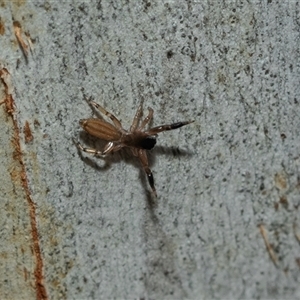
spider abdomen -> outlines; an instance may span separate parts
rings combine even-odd
[[[118,130],[111,124],[103,120],[92,118],[90,119],[83,119],[79,122],[83,129],[90,134],[96,137],[106,141],[117,141],[121,138],[121,134],[119,130]]]

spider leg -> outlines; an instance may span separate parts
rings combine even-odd
[[[103,151],[102,151],[96,149],[85,147],[80,144],[80,142],[73,140],[74,143],[78,149],[84,152],[95,155],[96,156],[104,156]]]
[[[180,122],[167,125],[163,125],[152,128],[144,132],[150,135],[154,135],[160,132],[171,130],[173,130],[189,124],[195,122],[193,121],[187,121],[183,122]]]
[[[151,170],[149,167],[147,155],[146,151],[144,149],[140,149],[138,153],[138,156],[144,170],[147,175],[150,186],[155,196],[156,198],[157,196],[156,190],[155,188],[153,175]]]
[[[121,123],[114,115],[110,113],[105,109],[101,106],[95,102],[93,101],[89,101],[90,106],[91,105],[97,109],[102,113],[111,119],[111,120],[114,124],[116,128],[122,131],[123,131],[123,129]]]
[[[150,121],[152,119],[153,115],[154,112],[152,108],[148,107],[148,111],[149,111],[147,116],[142,122],[138,129],[138,130],[142,130]]]
[[[120,145],[114,145],[114,143],[112,142],[107,143],[103,151],[98,150],[96,149],[85,147],[80,144],[80,142],[76,141],[73,138],[73,141],[78,149],[84,152],[95,155],[96,156],[105,156],[109,153],[113,151],[117,151],[121,149],[123,147]]]
[[[139,105],[133,120],[133,122],[130,128],[130,132],[131,132],[135,131],[138,125],[139,121],[142,116],[142,109],[143,101],[141,101]]]

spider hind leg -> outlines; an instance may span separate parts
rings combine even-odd
[[[108,154],[112,152],[115,152],[121,149],[122,147],[122,145],[116,145],[112,142],[107,143],[103,150],[103,151],[98,150],[93,148],[84,147],[80,142],[76,141],[73,138],[73,141],[77,148],[82,151],[93,155],[96,156],[100,156],[104,157]]]
[[[103,114],[107,116],[107,117],[111,119],[111,120],[114,124],[117,129],[123,131],[123,129],[121,123],[118,118],[117,118],[112,114],[109,112],[104,108],[95,102],[93,101],[89,101],[89,104],[98,110]]]

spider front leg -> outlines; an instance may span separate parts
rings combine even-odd
[[[167,125],[163,125],[152,128],[144,132],[150,135],[154,135],[164,131],[173,130],[189,124],[195,122],[193,121],[187,121],[183,122],[180,122]]]
[[[150,168],[149,167],[147,155],[146,151],[142,149],[138,150],[138,156],[142,165],[142,166],[144,170],[147,175],[149,183],[155,197],[157,197],[156,189],[155,188],[154,184],[154,180],[152,172]]]
[[[142,117],[142,108],[143,102],[141,101],[139,105],[133,120],[133,122],[130,128],[130,132],[131,132],[135,131],[137,127],[141,117]]]
[[[147,116],[142,122],[138,129],[141,130],[150,122],[153,116],[154,111],[153,110],[152,108],[148,107],[148,111],[149,111]]]

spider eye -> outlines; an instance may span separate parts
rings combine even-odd
[[[149,136],[142,140],[141,144],[141,148],[148,150],[152,149],[155,145],[156,143],[156,137],[154,134],[153,136]]]

